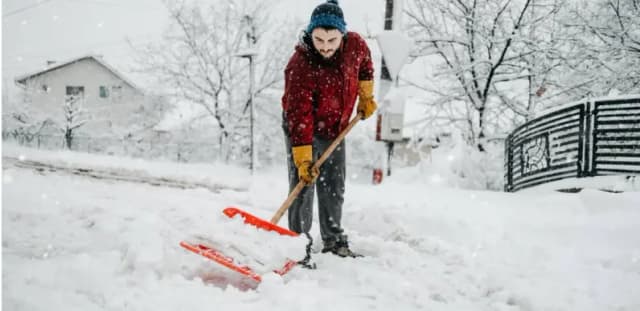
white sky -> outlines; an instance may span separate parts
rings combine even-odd
[[[104,55],[115,66],[120,67],[130,53],[130,49],[124,39],[128,36],[134,42],[140,44],[157,39],[165,20],[166,10],[158,0],[137,0],[133,1],[113,0],[104,1],[76,0],[52,0],[18,13],[7,16],[16,10],[33,5],[39,1],[20,1],[10,0],[3,3],[3,82],[11,82],[15,76],[40,69],[49,60],[63,61],[91,53]]]
[[[128,74],[128,65],[131,61],[130,56],[132,52],[124,38],[131,40],[135,45],[148,43],[158,39],[167,22],[167,10],[160,0],[2,0],[3,21],[2,26],[2,68],[3,84],[8,83],[13,89],[13,79],[17,76],[38,70],[45,66],[47,60],[63,61],[87,54],[97,54],[104,55],[106,61],[124,74]],[[341,2],[349,29],[366,33],[367,26],[373,32],[381,30],[384,11],[384,0],[353,0]],[[274,0],[272,5],[274,18],[296,18],[302,21],[301,27],[307,22],[313,8],[324,1]],[[13,91],[2,87],[6,91]]]

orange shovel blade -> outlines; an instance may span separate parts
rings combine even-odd
[[[231,218],[235,217],[236,215],[240,215],[244,220],[245,223],[267,231],[274,231],[282,235],[294,236],[298,236],[299,234],[288,229],[279,226],[275,224],[260,218],[247,212],[235,207],[228,207],[223,210],[224,214]]]
[[[192,252],[210,259],[230,269],[240,273],[258,282],[261,282],[262,277],[249,267],[245,265],[240,265],[231,257],[225,255],[212,247],[202,244],[193,244],[182,240],[179,245]],[[297,263],[298,262],[288,259],[281,268],[273,271],[275,274],[284,275],[294,268]]]

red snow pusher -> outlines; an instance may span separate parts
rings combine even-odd
[[[277,225],[278,222],[305,186],[304,181],[300,180],[274,215],[269,222],[236,207],[228,207],[223,210],[224,214],[231,218],[238,216],[242,217],[245,223],[266,231],[272,231],[285,236],[298,236],[298,233],[292,231]],[[193,243],[181,241],[179,245],[190,251],[212,260],[227,268],[237,272],[258,282],[262,280],[261,275],[247,265],[234,261],[234,258],[227,256],[217,249],[212,246],[199,243]],[[338,136],[314,164],[314,168],[319,168],[326,160],[353,127],[361,120],[362,114],[358,113],[356,116]],[[284,275],[300,262],[288,259],[282,267],[273,271],[280,275]]]

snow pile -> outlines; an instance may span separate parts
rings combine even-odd
[[[237,215],[233,218],[229,218],[220,213],[210,225],[203,228],[190,228],[191,234],[186,238],[187,242],[204,244],[213,248],[234,259],[235,263],[240,266],[246,265],[259,274],[265,274],[281,268],[288,259],[297,261],[304,258],[307,239],[303,236],[292,237],[264,230],[251,225],[245,224],[243,218]]]
[[[455,187],[467,189],[503,191],[504,158],[503,154],[504,150],[502,145],[488,144],[483,145],[487,151],[481,152],[476,148],[463,143],[457,143],[446,160],[450,163],[450,168],[451,176],[449,185]]]
[[[433,149],[429,158],[422,159],[415,167],[404,167],[394,168],[393,175],[399,176],[400,179],[417,181],[434,186],[442,186],[466,189],[502,191],[503,187],[504,162],[503,147],[499,144],[485,144],[486,152],[482,152],[460,140],[443,144]]]

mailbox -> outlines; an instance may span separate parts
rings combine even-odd
[[[382,101],[379,110],[376,129],[376,140],[388,142],[399,142],[403,141],[404,114],[406,98],[399,89],[392,87],[388,92]]]

